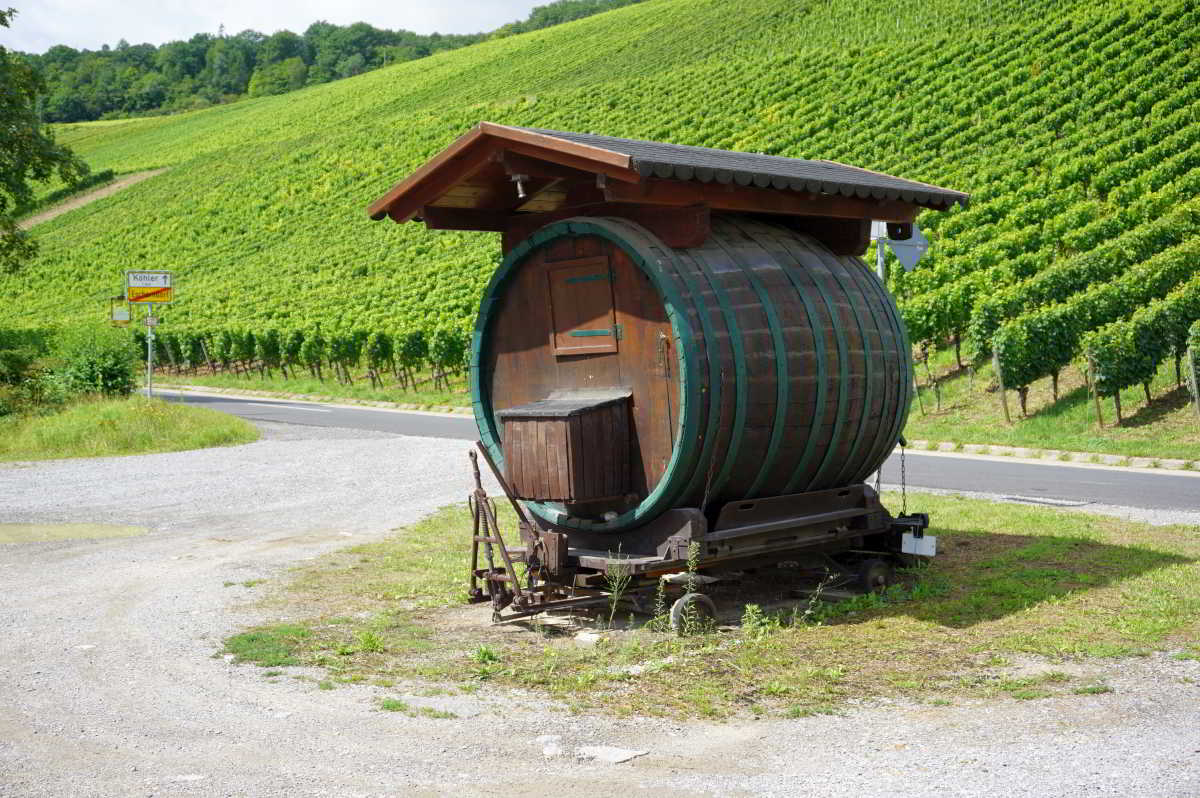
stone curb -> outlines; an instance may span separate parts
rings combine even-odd
[[[458,407],[359,399],[348,397],[339,397],[270,391],[251,389],[239,389],[187,384],[156,382],[154,386],[167,390],[265,398],[381,408],[388,409],[433,412],[457,415],[474,415],[470,407]]]
[[[955,452],[967,454],[1012,457],[1016,459],[1041,459],[1067,463],[1096,464],[1150,470],[1169,470],[1200,471],[1200,460],[1139,457],[1119,455],[1044,449],[1003,445],[973,444],[961,444],[947,441],[937,442],[922,440],[911,440],[907,449],[916,452],[922,451]]]

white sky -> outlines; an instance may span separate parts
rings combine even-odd
[[[533,7],[546,4],[550,0],[341,0],[337,2],[316,0],[6,0],[0,6],[16,6],[18,13],[11,29],[0,28],[0,45],[15,50],[40,54],[57,43],[80,49],[98,49],[103,44],[115,45],[122,37],[132,44],[149,43],[157,45],[201,32],[216,33],[222,23],[229,35],[251,28],[268,35],[283,28],[301,34],[313,21],[322,20],[341,25],[362,21],[380,28],[413,30],[418,33],[473,33],[491,30],[526,16]]]

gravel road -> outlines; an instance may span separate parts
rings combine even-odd
[[[323,428],[264,425],[264,440],[243,447],[159,455],[0,467],[0,524],[104,523],[146,527],[144,537],[0,545],[0,796],[185,796],[592,795],[1019,796],[1200,795],[1200,663],[1155,656],[1128,662],[1090,665],[1116,692],[1021,702],[1008,700],[935,707],[886,702],[852,708],[843,716],[717,724],[572,716],[533,696],[513,693],[421,698],[415,685],[388,690],[412,704],[449,707],[460,717],[442,720],[377,711],[377,688],[345,687],[323,692],[311,681],[264,678],[261,668],[232,665],[216,654],[225,635],[256,620],[245,583],[348,543],[369,540],[467,494],[466,442]],[[622,749],[613,758],[646,752],[621,764],[607,764],[607,748]]]

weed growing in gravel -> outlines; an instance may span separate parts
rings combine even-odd
[[[1077,695],[1093,695],[1110,693],[1114,692],[1112,687],[1105,684],[1095,684],[1075,688],[1071,691]]]
[[[610,592],[609,599],[610,610],[607,624],[609,628],[613,627],[613,622],[617,608],[632,578],[632,568],[622,561],[608,569],[605,574],[605,581]],[[619,560],[621,556],[621,546],[619,543],[615,557]],[[610,551],[610,558],[614,557]]]
[[[358,650],[367,653],[378,653],[384,651],[384,644],[382,639],[379,634],[371,630],[364,630],[358,634]]]
[[[298,664],[293,655],[298,648],[300,642],[309,636],[309,630],[303,626],[286,624],[263,628],[235,635],[226,641],[225,652],[233,654],[236,662],[253,662],[264,667],[273,667]]]
[[[475,662],[482,665],[488,665],[498,663],[500,659],[497,653],[491,648],[482,644],[473,652],[472,657]]]

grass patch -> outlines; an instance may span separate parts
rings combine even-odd
[[[922,364],[916,364],[922,402],[914,401],[904,434],[911,440],[949,441],[960,444],[995,444],[1070,451],[1159,458],[1200,459],[1200,429],[1186,387],[1176,386],[1173,359],[1163,364],[1150,385],[1154,401],[1147,406],[1141,385],[1121,391],[1124,425],[1114,428],[1115,412],[1112,399],[1101,400],[1106,428],[1097,428],[1094,401],[1088,396],[1081,371],[1073,365],[1063,370],[1059,379],[1059,401],[1054,402],[1050,377],[1036,381],[1029,387],[1027,418],[1022,419],[1016,391],[1009,391],[1009,404],[1014,424],[1004,424],[991,363],[984,364],[971,376],[966,369],[958,371],[952,351],[938,351],[930,355],[930,372]],[[941,410],[937,411],[934,391],[927,387],[930,373],[937,378],[941,395]]]
[[[267,668],[298,664],[298,660],[293,656],[303,640],[309,636],[309,630],[303,626],[280,624],[271,627],[253,630],[232,636],[225,641],[225,652],[233,654],[236,662],[251,662]]]
[[[1114,692],[1112,687],[1104,684],[1094,684],[1075,688],[1071,691],[1077,695],[1094,695],[1110,693]]]
[[[137,396],[121,399],[99,399],[80,401],[50,415],[0,417],[0,461],[15,461],[125,455],[187,450],[252,442],[258,438],[258,430],[253,424],[225,413]]]
[[[470,407],[470,398],[464,375],[451,375],[449,390],[434,390],[430,381],[431,373],[425,372],[417,375],[418,382],[425,381],[414,389],[402,388],[389,377],[382,388],[373,387],[366,376],[356,377],[353,384],[343,384],[330,377],[320,381],[306,373],[299,373],[296,379],[286,379],[277,370],[270,378],[254,373],[242,376],[226,373],[193,376],[189,375],[162,374],[157,377],[165,383],[215,388],[262,391],[289,395],[298,394],[326,399],[347,399],[401,403],[425,407]]]
[[[711,590],[726,622],[742,617],[742,625],[684,638],[644,628],[606,630],[607,608],[596,624],[603,636],[594,645],[582,646],[550,625],[489,626],[487,609],[464,607],[470,518],[462,507],[450,507],[384,541],[343,550],[294,572],[267,600],[283,615],[309,619],[300,623],[255,630],[284,649],[275,655],[324,668],[338,681],[427,679],[469,693],[493,684],[537,690],[584,711],[718,718],[741,714],[799,717],[838,711],[847,698],[889,696],[939,702],[974,696],[1021,700],[1095,692],[1074,686],[1064,669],[1027,677],[1014,663],[1033,656],[1052,660],[1126,656],[1190,646],[1200,625],[1200,538],[1195,527],[1158,527],[1055,509],[910,493],[909,505],[930,513],[942,553],[931,565],[903,573],[901,583],[884,592],[833,603],[786,599],[793,573],[782,569],[761,569],[752,585]],[[513,533],[513,518],[501,507],[503,531]]]
[[[380,708],[385,711],[398,712],[410,712],[411,708],[407,703],[400,699],[382,699],[380,702]]]

